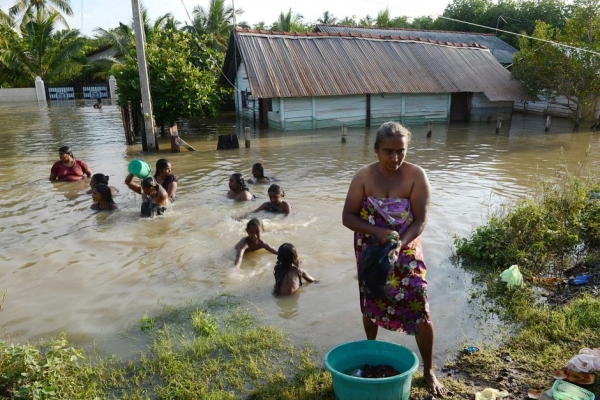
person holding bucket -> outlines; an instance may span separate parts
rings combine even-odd
[[[354,232],[354,250],[358,269],[364,271],[366,266],[360,264],[364,251],[374,246],[386,246],[391,241],[400,248],[394,257],[390,257],[390,270],[384,277],[382,297],[375,298],[359,272],[359,285],[360,305],[363,316],[363,325],[368,340],[375,340],[380,326],[386,329],[414,335],[424,364],[424,378],[435,396],[443,395],[448,390],[436,379],[433,362],[433,352],[434,332],[427,295],[426,266],[424,262],[420,236],[426,226],[431,194],[428,180],[423,168],[405,161],[411,135],[407,128],[397,122],[386,122],[378,129],[374,147],[378,160],[360,169],[352,179],[347,193],[342,216],[343,224]]]
[[[125,180],[125,184],[133,191],[142,195],[141,215],[147,217],[153,217],[157,215],[162,215],[166,212],[169,202],[167,191],[158,183],[154,177],[150,176],[151,170],[150,166],[142,160],[133,160],[129,166],[129,174]],[[134,175],[143,180],[139,183],[133,182]]]

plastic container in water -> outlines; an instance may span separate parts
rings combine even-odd
[[[406,347],[394,343],[374,340],[362,340],[338,345],[327,352],[324,358],[325,367],[332,375],[334,391],[339,400],[408,400],[410,396],[412,377],[419,364],[417,355]],[[373,366],[382,365],[389,365],[398,371],[400,375],[384,378],[364,378],[349,375],[357,369],[363,368],[366,363]]]
[[[133,159],[129,164],[128,169],[129,173],[130,173],[141,179],[148,177],[151,173],[151,168],[149,164],[143,160],[139,159]]]

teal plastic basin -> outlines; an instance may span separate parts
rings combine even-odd
[[[361,340],[338,345],[327,352],[324,358],[325,367],[332,375],[333,387],[338,400],[408,400],[410,396],[412,377],[419,365],[419,361],[416,354],[404,346],[389,342],[373,340]],[[373,366],[380,365],[389,365],[396,369],[400,374],[392,377],[371,379],[352,376],[348,374],[359,368],[362,369],[366,363]]]

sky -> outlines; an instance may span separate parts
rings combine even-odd
[[[326,10],[339,19],[354,16],[359,19],[369,15],[374,18],[380,11],[389,8],[391,17],[403,16],[414,17],[431,15],[436,16],[442,13],[445,8],[453,0],[394,0],[390,1],[380,0],[276,0],[234,0],[235,9],[241,9],[245,12],[239,17],[238,21],[245,21],[251,26],[262,21],[268,26],[277,20],[281,12],[287,13],[290,7],[293,13],[301,14],[306,22],[314,22],[323,15]],[[66,18],[71,28],[80,29],[84,35],[93,36],[96,28],[100,27],[106,29],[116,27],[121,22],[129,24],[131,22],[132,8],[130,0],[71,0],[71,6],[74,12],[74,16]],[[194,7],[198,5],[208,9],[209,0],[140,0],[148,10],[151,20],[170,11],[184,26],[190,19],[186,12],[186,8],[190,16]],[[15,0],[0,0],[0,7],[4,12],[17,1]],[[231,0],[226,0],[226,5],[232,5]]]

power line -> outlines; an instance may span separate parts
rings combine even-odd
[[[544,39],[534,37],[527,35],[517,33],[495,28],[473,23],[447,17],[441,16],[440,14],[439,18],[462,23],[496,31],[510,34],[518,36],[551,44],[563,47],[585,52],[600,56],[600,53],[598,52],[574,46],[569,45],[562,43]]]

